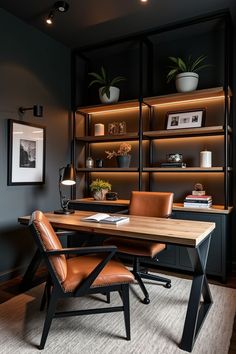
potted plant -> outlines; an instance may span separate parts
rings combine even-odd
[[[111,184],[107,181],[101,179],[97,179],[93,181],[92,182],[90,185],[90,189],[93,194],[94,199],[97,200],[104,200],[106,196],[106,193],[110,191],[111,189]]]
[[[129,154],[128,154],[131,150],[132,146],[128,143],[122,142],[124,143],[121,143],[119,148],[117,151],[117,152],[113,150],[114,151],[107,151],[106,149],[105,153],[107,154],[107,158],[110,159],[116,156],[118,168],[119,167],[124,168],[129,167],[131,159],[131,155]]]
[[[120,89],[114,85],[122,81],[126,80],[124,76],[117,76],[112,79],[110,79],[104,67],[102,65],[101,69],[101,73],[90,72],[89,75],[91,75],[94,79],[90,82],[89,87],[90,87],[95,84],[98,84],[102,86],[99,89],[99,97],[102,103],[114,103],[118,101],[119,99]]]
[[[195,59],[190,55],[186,61],[185,61],[179,57],[168,57],[173,64],[169,66],[170,70],[167,75],[167,82],[169,82],[174,79],[175,79],[176,88],[178,92],[188,92],[196,90],[198,83],[199,77],[198,72],[203,69],[210,66],[202,63],[206,60],[206,56],[202,55]]]

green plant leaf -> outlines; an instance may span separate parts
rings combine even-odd
[[[178,63],[178,58],[172,57],[170,57],[168,58],[176,64]]]
[[[177,60],[178,67],[179,67],[182,72],[186,72],[187,70],[186,65],[182,59],[178,57]]]
[[[121,81],[125,81],[127,79],[123,76],[118,76],[114,78],[113,78],[110,84],[110,86],[113,86],[117,83]]]
[[[110,86],[104,86],[102,90],[101,91],[101,95],[105,95],[105,93],[107,97],[110,98]]]
[[[171,70],[170,70],[168,74],[167,75],[167,83],[168,83],[175,77],[178,72],[178,70],[179,69],[175,68]]]
[[[196,69],[199,70],[199,66],[206,58],[206,56],[202,55],[199,57],[194,61],[193,62],[190,68],[191,69],[190,71],[194,72]]]
[[[91,81],[89,85],[87,86],[89,87],[96,83],[101,84],[102,86],[103,82],[102,84],[101,80],[96,79],[96,80]]]

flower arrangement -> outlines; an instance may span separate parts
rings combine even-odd
[[[92,192],[99,191],[104,190],[102,189],[109,190],[110,192],[111,188],[111,184],[107,181],[101,179],[97,179],[93,181],[92,182],[90,185],[90,189]]]
[[[128,155],[128,154],[131,150],[132,148],[130,144],[128,143],[123,142],[122,144],[121,142],[119,149],[118,148],[117,152],[113,150],[114,151],[107,151],[106,149],[105,153],[107,154],[107,158],[110,159],[117,156],[123,156]]]

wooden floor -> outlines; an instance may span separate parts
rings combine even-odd
[[[20,288],[21,279],[23,279],[19,276],[11,280],[4,282],[3,281],[0,285],[0,304],[4,302],[21,293]],[[229,276],[227,283],[228,284],[223,284],[215,280],[209,278],[209,282],[218,285],[227,287],[234,288],[236,289],[236,273],[233,273],[233,274]],[[233,334],[232,334],[230,346],[228,354],[236,354],[236,317],[235,315]],[[46,272],[44,268],[41,268],[36,274],[34,282],[33,281],[32,287],[37,285],[43,281],[45,280]],[[168,277],[168,273],[170,275],[177,276],[185,278],[191,278],[191,277],[185,274],[174,273],[165,271],[165,273]],[[226,354],[228,353],[223,353]]]

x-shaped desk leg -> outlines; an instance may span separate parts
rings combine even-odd
[[[192,351],[195,341],[203,323],[210,308],[212,304],[212,299],[206,275],[206,266],[207,260],[211,237],[210,234],[202,243],[195,248],[188,248],[188,251],[194,271],[190,295],[188,305],[185,321],[183,333],[180,345],[180,349],[190,352]],[[200,300],[202,296],[203,301]]]

